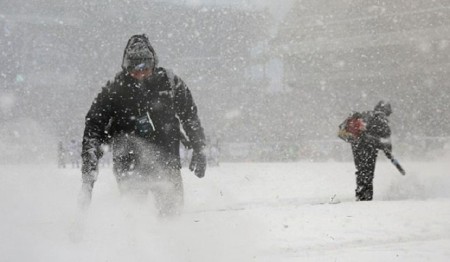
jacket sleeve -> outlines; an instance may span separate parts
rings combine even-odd
[[[93,102],[86,116],[85,121],[85,128],[83,136],[82,153],[83,160],[88,152],[93,152],[99,159],[101,155],[100,145],[106,141],[107,137],[107,130],[106,130],[112,115],[109,82],[97,96]]]
[[[391,135],[391,130],[389,126],[389,122],[386,116],[376,114],[373,119],[373,123],[372,123],[370,131],[370,135],[374,136],[381,139],[386,139],[390,137]]]
[[[174,78],[174,106],[177,114],[180,120],[184,130],[190,141],[194,150],[201,150],[205,145],[205,138],[204,131],[197,113],[197,107],[194,101],[191,93],[189,89],[183,81],[179,77],[175,75]]]
[[[387,117],[386,117],[382,115],[375,114],[371,120],[368,129],[368,131],[365,136],[366,141],[376,146],[377,148],[382,149],[386,148],[386,146],[390,145],[390,141],[391,131]]]

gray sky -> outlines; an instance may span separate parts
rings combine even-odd
[[[292,4],[293,0],[170,0],[173,2],[183,3],[187,4],[198,5],[220,5],[231,6],[244,9],[259,8],[268,8],[272,15],[279,20],[288,11]]]

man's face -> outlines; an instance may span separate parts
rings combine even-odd
[[[147,69],[139,70],[133,70],[129,72],[131,76],[132,77],[137,80],[140,81],[142,81],[148,78],[153,75],[153,70],[150,68],[145,68]]]

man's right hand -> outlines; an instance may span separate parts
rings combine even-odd
[[[98,165],[98,158],[96,152],[96,150],[92,148],[88,150],[82,154],[82,177],[83,183],[86,183],[95,182],[97,178],[98,173],[97,169]]]
[[[90,204],[92,196],[92,192],[94,184],[97,179],[98,173],[98,158],[96,150],[92,148],[82,153],[82,185],[78,200],[78,204],[81,209],[84,210],[88,208]]]
[[[389,141],[389,143],[383,143],[383,151],[392,152],[392,145]]]
[[[391,152],[392,150],[392,146],[391,139],[389,138],[380,138],[379,140],[380,144],[380,148],[384,151],[388,151]]]
[[[390,139],[385,139],[381,138],[379,141],[379,145],[378,148],[385,152],[389,153],[389,155],[392,151],[392,144]]]

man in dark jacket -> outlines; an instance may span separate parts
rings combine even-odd
[[[388,117],[392,112],[391,105],[381,100],[375,107],[374,110],[362,113],[363,118],[366,125],[365,130],[358,139],[351,143],[356,169],[356,181],[357,187],[355,191],[357,201],[370,201],[373,197],[373,183],[376,160],[378,154],[378,150],[382,150],[387,153],[390,154],[392,147],[390,140],[391,131],[389,126]]]
[[[83,138],[82,159],[82,193],[80,199],[80,204],[85,207],[90,203],[92,189],[98,173],[98,161],[102,154],[100,146],[106,143],[111,143],[113,151],[113,170],[121,193],[134,192],[146,194],[150,191],[154,194],[157,206],[161,215],[172,215],[178,213],[183,203],[183,190],[179,150],[181,135],[181,125],[193,149],[193,153],[190,168],[200,178],[204,176],[206,167],[206,159],[204,151],[205,143],[204,132],[197,114],[197,109],[190,91],[182,80],[165,68],[158,67],[158,59],[155,52],[148,39],[145,35],[134,35],[129,40],[124,51],[122,66],[122,71],[118,73],[112,82],[108,82],[94,101],[86,117],[86,124]]]

